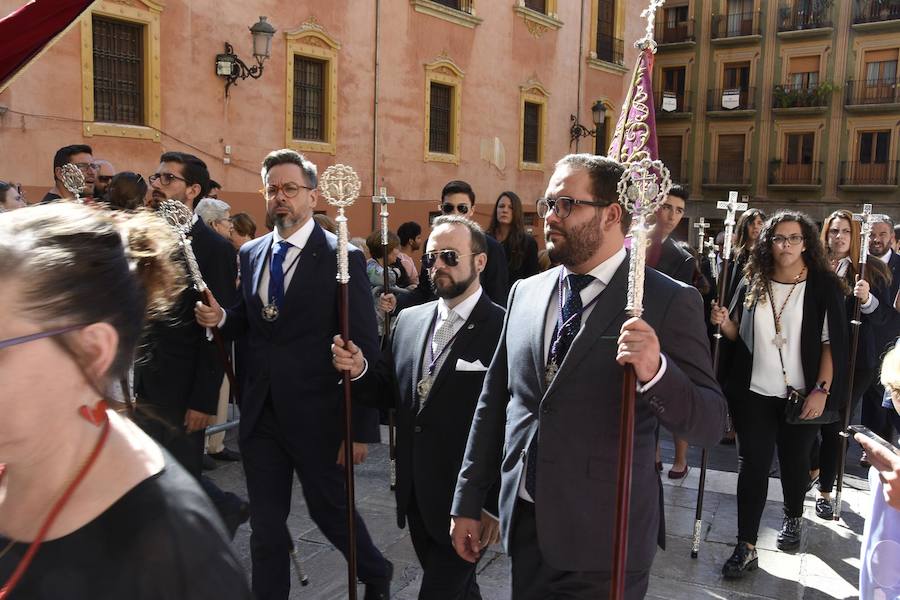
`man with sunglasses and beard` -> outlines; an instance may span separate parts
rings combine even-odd
[[[506,305],[506,292],[508,288],[508,272],[505,252],[499,242],[490,236],[486,236],[487,244],[487,263],[480,276],[482,288],[492,301],[502,306]],[[466,181],[455,180],[447,183],[442,190],[439,208],[443,215],[458,215],[474,219],[475,192]],[[413,305],[433,301],[436,297],[427,270],[423,268],[419,274],[419,283],[406,305]]]
[[[644,308],[641,318],[629,318],[625,310],[630,265],[623,240],[631,219],[618,201],[617,186],[624,171],[618,162],[601,156],[574,154],[560,160],[536,209],[542,218],[550,256],[562,265],[514,284],[510,292],[506,321],[475,412],[451,510],[451,538],[460,557],[475,563],[483,547],[481,511],[499,472],[502,480],[499,505],[502,539],[511,559],[513,600],[533,600],[560,597],[585,600],[608,597],[612,564],[617,462],[623,366],[632,365],[639,386],[635,401],[634,449],[625,595],[630,600],[644,598],[657,543],[664,542],[661,485],[654,461],[657,423],[692,443],[710,446],[718,442],[725,423],[725,400],[713,375],[701,298],[697,290],[645,267]]]
[[[473,415],[483,381],[501,333],[504,311],[483,292],[479,279],[487,261],[486,235],[476,223],[460,215],[449,215],[436,218],[421,263],[439,299],[400,312],[392,338],[380,359],[354,386],[355,399],[386,409],[397,409],[397,474],[396,497],[398,527],[408,522],[413,546],[424,573],[418,597],[423,600],[473,600],[482,598],[476,580],[476,564],[464,560],[455,553],[447,533],[447,518]],[[336,335],[332,349],[336,369],[358,375],[364,371],[363,356],[352,342],[346,344]],[[481,513],[484,548],[499,539],[497,512],[498,479]]]

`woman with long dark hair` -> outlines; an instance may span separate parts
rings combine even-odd
[[[735,230],[735,239],[728,285],[725,296],[725,304],[729,304],[742,279],[744,270],[762,229],[766,218],[765,214],[761,209],[751,208],[740,215]]]
[[[133,361],[135,348],[147,317],[164,317],[185,285],[184,271],[176,257],[179,242],[165,222],[147,213],[132,214],[60,201],[0,215],[0,304],[0,429],[0,598],[15,600],[219,599],[248,600],[251,596],[244,571],[230,547],[221,520],[195,479],[109,401],[107,390],[122,378]]]
[[[843,287],[828,263],[815,225],[805,214],[785,210],[768,219],[751,253],[740,285],[731,304],[731,310],[714,305],[710,319],[735,347],[730,373],[725,385],[738,441],[739,460],[737,545],[722,570],[725,577],[738,578],[757,567],[756,539],[766,500],[772,455],[777,446],[784,502],[782,527],[776,542],[780,550],[795,550],[801,542],[803,503],[809,480],[809,455],[820,423],[837,419],[837,408],[842,405],[846,389],[844,374],[847,351],[847,331]]]
[[[499,241],[503,247],[507,260],[509,277],[508,282],[510,287],[517,280],[529,277],[540,272],[537,253],[537,244],[533,237],[526,232],[524,224],[524,215],[520,198],[513,191],[505,191],[497,198],[487,233]]]
[[[891,273],[884,263],[876,257],[871,257],[867,260],[865,278],[860,280],[857,263],[860,252],[861,239],[859,223],[853,220],[852,213],[846,210],[839,210],[834,212],[825,220],[821,234],[830,265],[850,293],[846,297],[846,313],[849,321],[854,316],[856,299],[861,303],[861,316],[850,409],[851,415],[865,390],[875,381],[880,357],[873,329],[887,323],[891,309],[890,291]],[[841,420],[821,426],[821,444],[816,440],[811,457],[811,481],[818,479],[819,497],[816,502],[816,515],[823,519],[832,520],[834,511],[831,494],[839,465]]]

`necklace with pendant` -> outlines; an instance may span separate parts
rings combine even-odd
[[[768,287],[768,292],[772,306],[774,322],[776,334],[772,341],[778,350],[782,350],[787,343],[787,339],[782,335],[781,318],[784,311],[794,291],[800,282],[806,271],[805,265],[800,273],[796,277],[786,297],[779,310],[775,311],[775,301],[770,283]]]

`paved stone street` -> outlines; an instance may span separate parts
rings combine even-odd
[[[735,540],[737,511],[735,496],[737,474],[723,470],[709,471],[704,504],[703,541],[698,560],[690,559],[690,540],[693,526],[699,468],[693,468],[685,479],[674,483],[664,477],[667,528],[667,551],[659,551],[655,560],[648,599],[748,599],[806,600],[857,597],[860,540],[868,505],[867,483],[851,454],[841,523],[825,523],[814,515],[814,495],[808,494],[803,544],[797,553],[778,552],[774,543],[781,521],[781,487],[777,479],[770,479],[769,493],[759,538],[760,569],[738,582],[724,581],[720,574],[721,565],[729,556]],[[407,600],[417,598],[420,572],[407,531],[397,528],[393,496],[388,487],[387,445],[371,445],[368,462],[356,469],[357,504],[377,545],[396,566],[392,598]],[[346,564],[341,554],[328,543],[307,515],[300,486],[296,484],[289,524],[311,584],[304,588],[294,581],[290,599],[346,599]],[[485,600],[509,599],[509,561],[504,554],[490,549],[480,565],[479,582]],[[207,474],[225,489],[247,496],[241,464],[222,464],[218,469]],[[242,525],[233,544],[249,572],[249,525]],[[718,446],[711,454],[711,465],[736,464],[734,446]],[[663,458],[670,461],[671,449],[663,437]],[[691,464],[697,464],[698,454],[691,451]]]

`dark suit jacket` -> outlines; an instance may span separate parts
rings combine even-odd
[[[449,350],[446,360],[437,375],[425,406],[419,411],[415,389],[422,375],[425,352],[437,313],[437,301],[404,310],[398,316],[390,351],[386,351],[376,366],[354,385],[354,393],[358,388],[367,400],[360,400],[380,407],[397,409],[397,477],[396,494],[398,526],[404,527],[409,505],[414,495],[429,534],[436,540],[445,540],[449,545],[448,522],[451,503],[473,416],[486,372],[456,370],[457,359],[489,365],[497,346],[503,322],[504,310],[483,293]],[[498,478],[486,501],[485,510],[497,515]]]
[[[668,237],[662,244],[658,262],[653,268],[667,275],[676,280],[689,285],[693,285],[693,280],[696,261],[691,254],[677,245],[672,237]]]
[[[296,266],[278,319],[270,324],[261,317],[263,305],[257,293],[263,268],[268,259],[273,237],[271,233],[244,244],[239,253],[242,277],[239,300],[228,310],[222,334],[230,338],[246,335],[241,366],[245,374],[242,379],[240,436],[243,440],[252,432],[268,396],[281,423],[304,441],[321,448],[337,449],[343,432],[343,398],[339,375],[332,366],[330,348],[333,336],[339,333],[336,237],[316,224]],[[378,344],[375,311],[362,252],[351,245],[349,253],[350,276],[349,297],[350,337],[366,356],[377,356]],[[377,411],[361,407],[353,412],[354,439],[359,442],[375,442],[379,440]]]
[[[526,451],[535,432],[539,432],[536,521],[540,551],[550,566],[562,570],[610,571],[612,563],[619,420],[623,368],[616,363],[617,339],[625,319],[628,264],[627,256],[592,310],[548,389],[545,383],[544,327],[548,303],[556,301],[559,267],[517,283],[511,292],[504,329],[478,404],[452,506],[452,515],[477,518],[498,469],[501,473],[500,517],[505,546],[508,550],[520,478],[524,476]],[[694,445],[710,446],[718,442],[725,427],[725,401],[713,375],[698,291],[649,268],[645,270],[644,318],[656,331],[669,365],[661,379],[646,393],[636,398],[633,472],[627,564],[629,570],[650,569],[661,530],[661,486],[655,464],[657,422]]]
[[[140,402],[182,410],[192,409],[208,414],[216,414],[224,367],[214,343],[207,339],[206,330],[197,324],[194,317],[194,305],[201,297],[192,285],[184,289],[171,314],[165,319],[151,324],[141,346],[142,353],[135,363],[135,393]],[[214,296],[222,302],[233,302],[236,297],[237,268],[234,248],[229,242],[198,219],[190,231],[191,244],[204,280]]]
[[[879,328],[878,344],[881,349],[879,353],[879,362],[884,353],[892,348],[900,332],[900,314],[895,310],[890,310],[888,319],[882,328]],[[892,282],[890,290],[889,303],[888,309],[892,307],[895,300],[900,289],[900,255],[893,251],[888,266],[892,275]]]
[[[505,306],[507,297],[509,275],[506,255],[500,243],[491,236],[486,235],[487,245],[487,263],[480,276],[480,281],[483,289],[493,302],[501,306]],[[411,306],[437,299],[435,298],[427,270],[423,268],[419,272],[419,282],[417,287],[411,295],[404,306],[398,306],[398,310]]]

